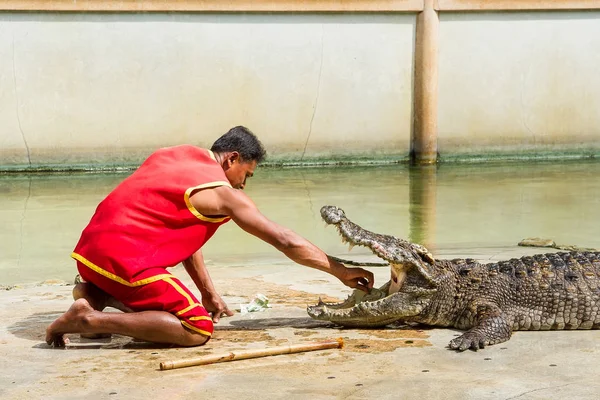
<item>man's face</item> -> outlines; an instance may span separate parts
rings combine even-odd
[[[257,161],[242,162],[238,156],[237,158],[229,161],[229,168],[225,172],[226,175],[232,187],[236,189],[244,189],[246,182],[247,178],[252,177],[255,169],[257,165]]]

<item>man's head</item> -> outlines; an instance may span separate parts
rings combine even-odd
[[[233,128],[214,142],[210,150],[217,156],[220,163],[232,187],[239,189],[243,189],[246,183],[246,178],[252,176],[256,167],[266,156],[266,152],[260,141],[257,138],[250,130],[242,126],[238,126]]]

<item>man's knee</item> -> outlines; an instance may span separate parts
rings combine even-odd
[[[200,346],[206,344],[210,338],[210,337],[205,335],[199,334],[195,334],[196,338],[194,346]]]
[[[206,344],[210,338],[209,336],[205,335],[195,332],[192,331],[187,328],[184,328],[186,332],[185,338],[183,343],[181,343],[181,345],[190,347],[199,346]]]

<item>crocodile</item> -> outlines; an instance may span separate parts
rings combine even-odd
[[[323,206],[320,214],[327,224],[336,226],[343,242],[369,248],[375,255],[388,262],[391,268],[391,279],[378,289],[374,288],[368,293],[357,290],[342,303],[324,303],[320,298],[318,304],[307,308],[307,312],[312,318],[347,327],[364,328],[382,327],[397,322],[452,328],[467,331],[449,342],[448,348],[459,351],[474,350],[509,340],[513,331],[526,330],[600,329],[600,252],[581,251],[540,254],[491,263],[482,263],[472,259],[437,259],[423,246],[389,235],[379,234],[366,230],[349,220],[342,209],[334,206]]]

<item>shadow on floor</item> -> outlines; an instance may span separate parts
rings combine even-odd
[[[332,323],[314,320],[309,317],[292,317],[288,318],[284,317],[272,317],[274,318],[250,319],[245,319],[229,321],[228,325],[222,326],[215,326],[215,330],[238,330],[242,329],[253,330],[260,330],[278,328],[312,328],[335,327]]]

